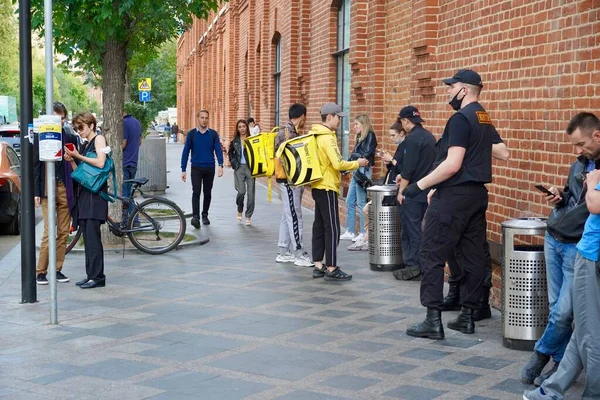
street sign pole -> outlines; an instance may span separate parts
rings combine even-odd
[[[21,182],[22,186],[21,199],[21,280],[22,303],[37,303],[37,290],[35,278],[36,264],[35,230],[34,187],[34,153],[32,144],[28,141],[27,127],[33,122],[32,70],[31,29],[31,0],[19,0],[19,48],[20,70],[20,125],[21,135],[20,139],[21,153]]]
[[[58,324],[57,309],[56,264],[56,194],[55,165],[55,161],[46,161],[46,177],[48,232],[48,252],[49,260],[48,271],[50,311],[50,324],[54,325]],[[52,0],[44,0],[45,38],[45,61],[46,95],[46,115],[53,115],[53,49],[52,42],[53,38],[52,33]]]

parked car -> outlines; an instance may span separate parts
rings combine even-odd
[[[20,129],[18,124],[12,124],[8,125],[0,125],[0,141],[9,143],[16,152],[20,155]]]
[[[8,143],[0,142],[0,233],[4,234],[15,235],[20,234],[20,219],[21,214],[20,210],[21,182],[20,178],[21,174],[20,158],[12,147]]]

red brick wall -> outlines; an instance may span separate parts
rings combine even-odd
[[[575,155],[563,132],[569,119],[578,111],[597,111],[600,107],[600,12],[591,0],[554,1],[542,0],[352,0],[350,57],[352,73],[351,115],[366,112],[372,118],[380,146],[392,152],[395,148],[386,135],[401,106],[412,104],[420,109],[426,127],[439,136],[451,112],[442,79],[450,76],[458,69],[468,67],[477,70],[483,76],[484,86],[481,100],[511,151],[511,160],[507,162],[494,161],[494,182],[489,185],[490,197],[488,239],[499,244],[501,240],[501,221],[525,215],[548,215],[549,209],[542,202],[533,184],[561,186]],[[210,124],[220,131],[225,141],[232,135],[235,119],[248,117],[248,100],[252,107],[252,114],[264,130],[272,127],[274,100],[274,35],[280,34],[282,54],[281,81],[281,120],[286,121],[288,105],[299,100],[308,106],[308,126],[319,121],[318,110],[323,103],[335,100],[335,67],[337,0],[231,0],[221,11],[217,22],[215,13],[206,21],[198,21],[179,39],[178,70],[182,82],[178,89],[178,119],[186,130],[195,124],[194,111],[201,107],[212,110]],[[341,219],[345,220],[344,202]]]

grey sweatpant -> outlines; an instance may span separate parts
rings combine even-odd
[[[251,177],[251,172],[249,168],[246,164],[241,164],[239,168],[234,173],[234,182],[237,193],[236,199],[237,209],[238,213],[242,213],[244,204],[244,198],[247,193],[246,218],[251,218],[253,214],[255,206],[255,178]]]
[[[600,277],[596,272],[596,262],[585,258],[578,252],[576,257],[573,287],[573,305],[575,329],[558,369],[551,377],[544,381],[541,387],[547,396],[554,396],[558,399],[564,399],[564,394],[577,378],[581,371],[585,368],[585,385],[582,399],[600,399]]]
[[[288,251],[296,255],[302,254],[303,246],[303,230],[302,207],[302,199],[304,187],[293,187],[285,183],[279,183],[283,205],[283,211],[280,224],[278,244],[279,252],[283,254]]]

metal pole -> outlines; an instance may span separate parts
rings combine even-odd
[[[56,196],[55,165],[54,161],[46,161],[46,181],[48,212],[48,252],[49,260],[48,271],[50,311],[50,324],[55,326],[58,322],[57,311],[56,262]],[[46,97],[46,115],[53,115],[53,49],[52,42],[53,38],[52,31],[52,0],[44,0],[45,38],[45,63]]]
[[[35,280],[36,264],[35,231],[34,189],[34,153],[32,144],[28,141],[28,125],[33,122],[32,83],[31,21],[30,0],[19,0],[19,48],[20,70],[20,118],[21,174],[21,279],[22,303],[32,303],[37,302],[37,289]]]

